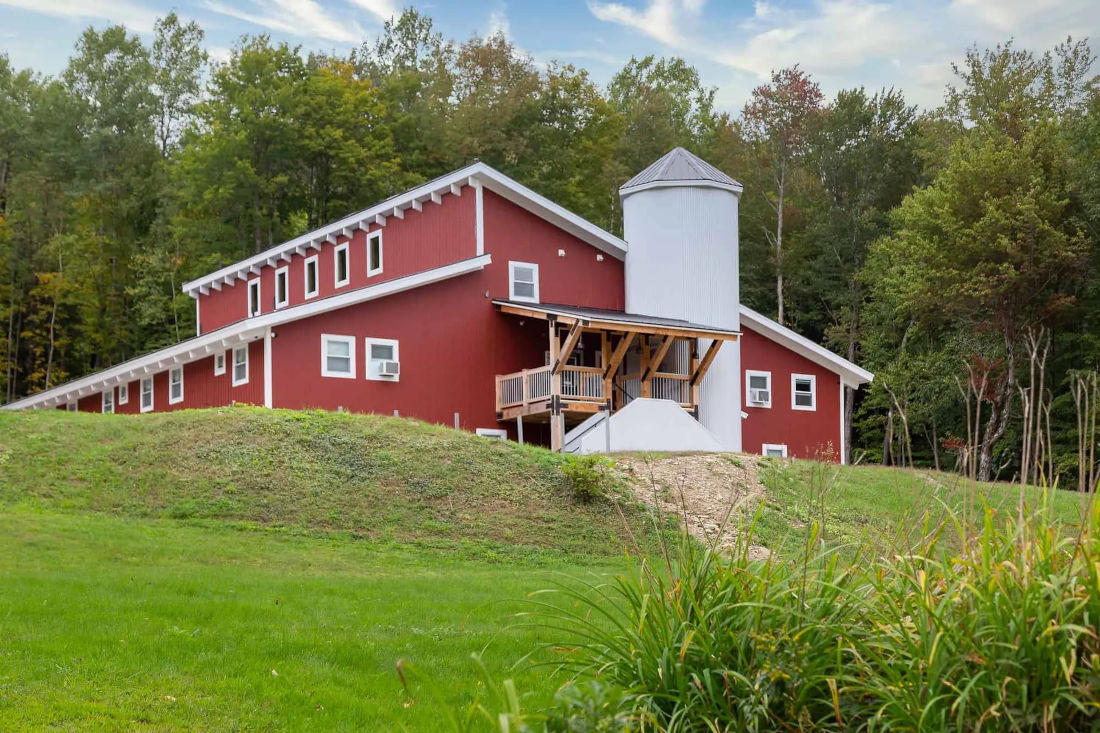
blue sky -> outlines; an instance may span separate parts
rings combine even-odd
[[[912,102],[932,107],[942,100],[944,86],[951,78],[951,62],[959,60],[969,45],[988,46],[1013,37],[1018,45],[1042,51],[1068,36],[1100,39],[1100,6],[1096,0],[667,0],[438,0],[412,4],[433,18],[441,31],[457,40],[499,29],[540,64],[555,59],[587,68],[597,82],[603,83],[634,54],[680,55],[697,67],[706,83],[718,87],[718,105],[733,112],[741,108],[749,91],[767,77],[769,70],[800,62],[830,96],[842,87],[901,87]],[[51,0],[0,0],[0,53],[7,53],[14,64],[54,75],[62,69],[82,29],[117,22],[147,36],[156,17],[174,9],[185,19],[195,19],[207,32],[207,46],[215,58],[223,58],[241,34],[266,33],[309,49],[343,52],[376,35],[383,21],[407,4],[397,0]]]

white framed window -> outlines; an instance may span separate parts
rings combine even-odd
[[[475,433],[479,436],[495,439],[507,440],[507,430],[496,428],[477,428]]]
[[[70,412],[75,412],[78,410],[78,406],[76,402],[69,402],[66,406],[66,410]]]
[[[114,414],[114,392],[113,388],[102,393],[102,398],[101,411],[105,414]]]
[[[142,378],[140,388],[140,411],[143,413],[152,411],[154,408],[154,383],[153,376]]]
[[[537,303],[539,302],[539,264],[509,261],[509,300]]]
[[[274,306],[276,310],[285,307],[289,302],[289,270],[287,266],[276,269],[275,278],[275,301]]]
[[[744,403],[748,407],[770,408],[772,404],[771,383],[771,372],[763,371],[746,370]]]
[[[350,281],[349,258],[349,251],[348,244],[344,243],[335,247],[334,252],[334,284],[336,288],[346,286]]]
[[[169,370],[169,404],[177,404],[183,401],[184,397],[183,370],[182,365]]]
[[[318,265],[318,256],[314,255],[304,260],[304,296],[306,300],[315,297],[319,294]]]
[[[356,337],[339,335],[321,334],[321,373],[323,377],[356,378],[355,352]]]
[[[791,406],[792,410],[811,411],[816,411],[816,375],[791,374]]]
[[[233,360],[232,387],[240,386],[248,383],[249,379],[249,352],[247,344],[233,348]]]
[[[247,285],[248,303],[248,316],[253,317],[259,315],[262,309],[261,292],[261,281],[259,277],[248,281]]]
[[[214,356],[214,375],[218,376],[226,374],[226,353],[222,351],[216,353]]]
[[[399,342],[393,339],[365,338],[367,365],[365,372],[366,378],[370,380],[389,381],[399,381],[400,370],[399,351]]]
[[[367,234],[367,277],[383,273],[383,249],[382,230],[378,230]]]
[[[761,455],[769,457],[786,458],[787,456],[787,445],[783,444],[773,444],[763,443],[762,448]]]
[[[128,383],[121,383],[118,388],[118,404],[123,405],[128,404]]]

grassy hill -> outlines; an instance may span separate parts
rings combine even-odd
[[[532,710],[548,701],[563,680],[538,654],[514,667],[545,639],[545,631],[514,623],[526,595],[570,577],[608,579],[623,568],[623,547],[650,524],[635,502],[585,504],[574,500],[556,454],[403,419],[328,413],[234,408],[136,416],[106,416],[57,412],[0,413],[0,731],[43,728],[155,730],[290,729],[347,730],[440,729],[440,710],[467,707],[492,678],[514,678]],[[906,517],[945,505],[960,507],[972,492],[947,474],[761,461],[747,455],[720,458],[746,467],[745,479],[765,501],[758,539],[784,555],[811,522],[823,519],[829,541],[845,544],[869,533],[886,536]],[[978,486],[973,495],[995,506],[1014,507],[1016,487]],[[1078,500],[1068,493],[1055,498],[1055,512],[1074,517]],[[398,659],[421,672],[406,690],[395,671]]]

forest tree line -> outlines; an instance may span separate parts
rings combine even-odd
[[[715,108],[715,91],[682,58],[633,58],[602,88],[581,68],[556,62],[540,68],[501,34],[455,42],[436,31],[429,17],[408,9],[348,56],[309,53],[262,35],[242,37],[224,62],[208,59],[202,29],[171,14],[158,21],[150,45],[120,26],[85,30],[63,72],[54,78],[16,68],[0,53],[0,382],[6,402],[193,334],[195,309],[180,284],[479,158],[604,228],[622,233],[617,187],[677,144],[686,147],[744,183],[740,227],[743,302],[876,372],[875,382],[846,402],[852,459],[953,469],[982,478],[1061,481],[1063,486],[1095,486],[1100,320],[1100,86],[1088,42],[1071,40],[1045,51],[1022,50],[1012,43],[968,51],[938,109],[920,110],[898,90],[845,89],[826,99],[808,68],[777,69],[733,115]]]

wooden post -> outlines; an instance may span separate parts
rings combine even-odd
[[[520,445],[524,444],[523,419],[522,415],[517,415],[516,419],[517,431],[517,438]]]
[[[556,452],[560,452],[563,450],[564,436],[564,417],[561,406],[560,397],[554,396],[552,400],[550,423],[551,431],[551,449]]]
[[[694,375],[698,369],[699,361],[699,339],[697,338],[692,341],[692,350],[690,360],[689,374]],[[697,383],[689,380],[690,401],[694,410],[699,406],[699,387]]]
[[[557,332],[557,324],[555,318],[551,318],[548,322],[549,346],[550,358],[549,360],[551,365],[556,365],[560,352],[560,344]],[[561,384],[560,373],[552,370],[550,381],[551,397],[557,396],[561,394]]]
[[[641,369],[640,392],[640,397],[645,398],[651,397],[651,385],[649,377],[650,351],[648,336],[642,336],[642,343]]]

